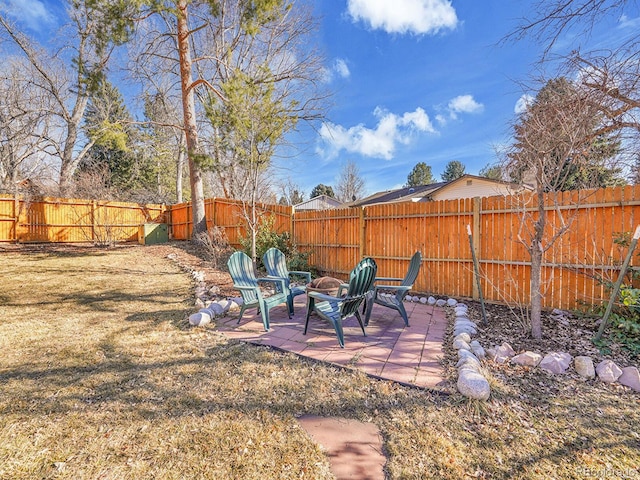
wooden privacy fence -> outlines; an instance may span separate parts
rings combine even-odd
[[[137,241],[139,226],[145,223],[166,223],[166,207],[163,205],[53,198],[49,197],[28,200],[11,196],[12,197],[0,197],[0,241],[25,243],[34,242],[78,242],[109,243],[113,241]]]
[[[258,213],[272,215],[276,232],[290,232],[299,249],[310,254],[309,262],[323,274],[345,278],[361,257],[370,256],[377,260],[379,277],[404,277],[411,256],[417,250],[422,251],[423,265],[414,290],[435,295],[478,298],[466,225],[471,225],[474,248],[480,265],[481,287],[485,298],[492,301],[527,304],[530,292],[531,262],[524,244],[530,244],[531,231],[538,218],[536,196],[529,195],[378,205],[364,207],[318,211],[293,211],[292,207],[276,205],[258,205]],[[572,309],[582,303],[592,304],[601,302],[608,295],[602,280],[615,279],[626,250],[622,238],[640,223],[640,185],[588,191],[566,192],[546,195],[543,200],[549,226],[541,247],[546,248],[543,259],[542,279],[544,288],[544,306]],[[139,225],[150,222],[169,223],[173,240],[187,240],[192,233],[191,206],[185,203],[168,207],[166,213],[164,206],[54,199],[28,202],[0,197],[0,241],[25,242],[72,242],[93,241],[110,231],[119,240],[136,240]],[[231,246],[239,248],[241,237],[248,236],[244,216],[249,209],[239,201],[214,198],[206,200],[207,225],[224,228]],[[552,243],[552,237],[562,228],[567,230]],[[631,267],[637,270],[640,256],[636,255]]]
[[[416,250],[422,251],[423,265],[414,290],[437,295],[478,298],[466,225],[471,226],[474,247],[480,264],[481,286],[486,300],[527,305],[530,293],[531,263],[525,244],[529,244],[534,222],[538,219],[536,196],[528,196],[497,197],[379,205],[365,207],[316,211],[292,211],[291,207],[260,205],[260,212],[274,214],[276,232],[290,232],[299,249],[310,254],[309,262],[323,274],[345,278],[361,257],[370,256],[376,259],[380,276],[403,278],[410,258]],[[640,221],[640,185],[590,191],[566,192],[545,195],[544,203],[549,226],[542,246],[547,248],[543,260],[542,278],[544,289],[544,303],[546,307],[573,308],[583,303],[600,303],[608,295],[603,282],[615,277],[626,250],[623,243],[618,243],[625,232],[632,232]],[[239,237],[246,236],[241,202],[211,198],[206,204],[208,224],[224,227],[232,246],[240,247]],[[170,207],[174,239],[188,239],[191,230],[190,209],[188,203]],[[553,236],[562,227],[567,231],[549,245]]]
[[[251,214],[251,209],[249,205],[241,201],[228,199],[212,198],[205,200],[205,212],[208,228],[216,226],[224,229],[230,245],[236,248],[241,248],[240,238],[249,236],[245,216]],[[191,238],[192,230],[192,209],[190,203],[181,203],[170,207],[170,222],[172,233],[172,238],[176,240],[186,240]],[[279,205],[257,204],[256,209],[257,216],[270,215],[274,220],[274,228],[279,232],[290,232],[292,228],[292,207]]]

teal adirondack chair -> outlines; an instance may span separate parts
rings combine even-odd
[[[398,311],[402,317],[406,326],[409,326],[408,316],[403,303],[404,298],[413,286],[420,270],[422,260],[421,254],[418,250],[410,260],[409,267],[406,276],[402,278],[379,277],[375,279],[375,282],[399,282],[399,285],[375,284],[372,296],[365,320],[365,325],[368,325],[373,305],[376,304]],[[391,297],[387,296],[383,297],[379,294],[383,292],[394,293]]]
[[[294,297],[306,293],[306,285],[296,286],[291,286],[291,281],[292,277],[297,277],[304,278],[307,284],[311,282],[311,273],[302,271],[291,271],[287,268],[285,255],[278,249],[274,247],[267,250],[263,256],[263,261],[269,277],[280,278],[285,281],[285,291],[290,313],[293,314],[293,301]]]
[[[256,278],[254,271],[253,264],[249,256],[242,252],[238,251],[231,255],[227,263],[228,268],[234,284],[234,288],[240,292],[243,300],[238,321],[238,324],[242,318],[244,311],[249,308],[256,307],[261,315],[265,331],[269,331],[270,326],[269,317],[269,310],[275,306],[287,302],[287,296],[285,292],[285,283],[283,279],[275,278]],[[264,297],[259,287],[259,282],[269,282],[274,284],[276,288],[276,293],[268,297]],[[288,316],[291,318],[291,311]]]
[[[356,316],[365,337],[366,335],[365,326],[358,310],[373,285],[377,268],[376,264],[372,259],[361,262],[354,270],[350,279],[346,297],[335,297],[315,292],[307,292],[307,310],[304,333],[306,336],[311,313],[316,312],[318,316],[332,324],[336,332],[340,346],[344,349],[344,334],[342,324],[343,320],[352,316]]]

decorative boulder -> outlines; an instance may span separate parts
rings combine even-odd
[[[427,298],[425,297],[421,297],[419,301],[420,301],[421,304],[427,304]]]
[[[494,353],[493,360],[497,363],[506,363],[509,359],[515,355],[515,352],[511,346],[505,341],[501,346],[495,348]]]
[[[633,366],[622,368],[622,373],[618,380],[619,383],[632,389],[637,392],[640,392],[640,374],[639,369]]]
[[[622,370],[611,360],[605,360],[600,362],[596,368],[596,372],[600,380],[606,383],[612,383],[617,381],[622,374]]]
[[[194,326],[203,326],[211,322],[211,316],[207,313],[202,312],[198,312],[189,316],[189,323]]]
[[[511,362],[519,365],[524,366],[535,367],[539,365],[543,357],[539,353],[528,351],[521,354],[515,356],[511,358]]]
[[[452,298],[449,298],[447,301],[447,305],[451,307],[454,307],[458,303],[456,299]]]
[[[456,336],[454,339],[454,341],[460,339],[468,343],[471,342],[471,338],[469,334],[467,333],[461,333],[461,334]]]
[[[438,299],[437,301],[436,299],[435,305],[439,307],[443,307],[447,304],[446,300],[442,299]]]
[[[470,326],[456,326],[454,329],[454,333],[453,331],[454,336],[457,336],[463,333],[466,333],[470,335],[474,335],[477,333],[476,329]]]
[[[413,296],[412,301],[416,303],[420,301],[420,297],[418,296]]]
[[[470,358],[475,361],[479,363],[479,359],[471,352],[467,350],[461,349],[459,350],[458,351],[458,358],[461,359]]]
[[[573,358],[570,354],[562,352],[550,352],[539,362],[539,367],[544,370],[554,374],[561,374],[566,372],[570,365]]]
[[[232,301],[224,299],[223,300],[219,300],[217,303],[223,308],[223,313],[225,313],[225,314],[230,310]]]
[[[478,341],[473,341],[470,343],[471,351],[480,359],[484,359],[486,355],[486,353],[484,349],[480,344]]]
[[[406,295],[404,298],[405,301],[407,302],[411,302],[413,299],[414,298],[410,295]]]
[[[470,398],[482,400],[487,400],[490,395],[490,387],[486,378],[479,373],[470,369],[465,368],[460,370],[457,383],[458,391],[463,395]]]
[[[469,326],[475,329],[477,328],[477,324],[469,319],[465,317],[457,317],[454,323],[454,326]]]
[[[209,305],[207,309],[213,313],[212,317],[224,315],[224,308],[219,303],[215,302]]]
[[[456,307],[456,308],[454,311],[455,316],[458,317],[466,317],[468,313],[468,309],[464,308],[460,309]]]
[[[463,340],[459,339],[458,340],[454,340],[453,344],[453,348],[457,350],[463,349],[466,350],[470,351],[472,349],[471,348],[467,342]]]
[[[574,360],[574,366],[576,371],[580,376],[584,378],[591,379],[595,378],[595,369],[593,361],[591,357],[587,356],[576,356]]]
[[[458,361],[456,365],[457,368],[460,368],[466,365],[472,365],[474,369],[478,370],[480,366],[480,362],[476,357],[472,356],[462,356]]]
[[[427,303],[430,305],[435,305],[437,300],[432,296],[430,296],[429,298],[428,296]]]

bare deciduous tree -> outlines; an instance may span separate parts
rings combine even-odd
[[[360,173],[359,168],[353,161],[349,160],[343,167],[339,175],[336,187],[336,195],[338,200],[344,203],[354,201],[363,197],[365,189],[365,182]]]
[[[18,50],[31,65],[34,73],[32,80],[34,86],[47,95],[52,108],[42,111],[41,115],[50,115],[52,128],[48,137],[47,153],[60,159],[59,190],[61,195],[65,195],[71,188],[73,173],[94,142],[82,135],[81,127],[91,90],[101,79],[104,73],[114,45],[126,40],[129,22],[123,12],[132,6],[123,2],[113,3],[106,0],[76,1],[70,2],[68,11],[70,22],[65,48],[57,52],[45,52],[0,13],[0,28],[12,41]],[[72,58],[64,58],[68,47],[72,52]]]
[[[45,145],[45,140],[49,135],[49,117],[41,115],[43,111],[47,109],[47,97],[42,95],[42,91],[32,85],[31,78],[35,73],[29,63],[20,58],[6,59],[0,69],[0,97],[2,101],[0,105],[0,190],[13,193],[19,182],[28,178],[42,167],[42,151]]]
[[[604,136],[599,132],[602,117],[598,110],[576,85],[562,78],[549,81],[538,93],[535,100],[520,117],[519,122],[515,126],[515,144],[509,153],[505,168],[515,178],[529,177],[534,186],[534,195],[524,197],[525,203],[520,206],[523,213],[517,237],[527,250],[531,258],[531,310],[530,315],[532,336],[537,339],[542,337],[541,315],[544,291],[542,283],[542,266],[545,253],[570,228],[573,218],[571,211],[559,209],[559,195],[571,185],[575,188],[597,186],[607,161],[616,153],[616,139]],[[584,193],[580,190],[575,198],[576,203],[582,201]],[[553,214],[554,222],[549,221],[550,210]]]

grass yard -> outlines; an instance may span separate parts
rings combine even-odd
[[[190,329],[186,318],[194,311],[192,278],[151,247],[128,246],[109,250],[82,248],[0,249],[0,479],[302,479],[332,479],[327,458],[298,425],[295,417],[306,414],[349,417],[378,424],[384,437],[388,479],[463,478],[524,479],[640,478],[640,396],[623,389],[592,382],[494,374],[492,399],[487,403],[470,402],[457,395],[445,397],[384,382],[288,354],[226,340],[211,326]]]

